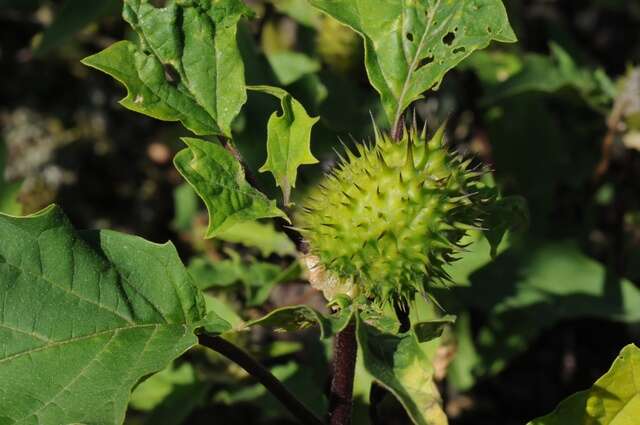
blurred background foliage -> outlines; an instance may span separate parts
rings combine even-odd
[[[640,67],[640,1],[612,0],[506,0],[509,16],[520,41],[514,45],[494,45],[473,55],[414,107],[417,118],[433,129],[447,119],[450,145],[490,166],[503,193],[525,196],[530,210],[530,227],[505,239],[494,262],[490,260],[488,244],[471,235],[468,255],[450,268],[454,284],[434,291],[443,312],[459,315],[456,324],[448,329],[438,345],[426,344],[451,424],[520,424],[552,410],[561,398],[587,387],[606,370],[620,348],[640,337]],[[119,0],[0,0],[0,127],[0,211],[31,214],[52,202],[60,203],[78,228],[113,228],[158,241],[173,240],[200,287],[208,291],[207,301],[233,325],[259,316],[277,306],[306,303],[323,310],[323,299],[307,285],[291,243],[267,221],[228,230],[215,240],[202,240],[207,220],[199,201],[170,163],[186,130],[126,111],[116,103],[125,93],[109,77],[83,67],[78,60],[130,35],[119,15]],[[283,86],[321,119],[312,134],[312,149],[321,164],[302,168],[299,194],[334,164],[336,148],[372,138],[372,120],[384,127],[380,103],[365,74],[361,41],[353,32],[314,10],[302,0],[247,0],[258,19],[241,23],[238,40],[245,63],[247,83]],[[292,423],[279,404],[235,366],[205,351],[192,353],[140,385],[133,394],[127,424],[210,424],[213,417],[227,425]],[[320,415],[327,406],[325,391],[328,382],[328,345],[308,333],[276,334],[259,328],[233,336]],[[253,92],[233,126],[234,139],[266,193],[277,194],[272,177],[256,172],[265,159],[266,124],[278,101]],[[395,400],[379,391],[364,390],[368,378],[361,373],[356,384],[358,423],[405,424],[408,420]],[[413,306],[424,315],[433,315],[433,304]]]

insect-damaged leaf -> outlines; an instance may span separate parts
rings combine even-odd
[[[128,94],[121,102],[126,108],[163,120],[180,122],[197,135],[222,134],[229,136],[231,123],[246,100],[244,68],[236,42],[236,26],[241,17],[251,15],[250,11],[241,0],[201,1],[183,1],[167,0],[165,7],[156,7],[147,0],[124,0],[123,16],[139,36],[140,45],[121,40],[99,53],[84,59],[83,63],[109,74],[126,86]]]
[[[59,207],[52,206],[35,215],[19,218],[0,215],[0,303],[3,307],[0,317],[0,423],[16,425],[88,423],[99,424],[122,424],[132,387],[143,377],[164,368],[169,362],[197,343],[194,329],[206,325],[204,301],[181,262],[172,244],[157,245],[140,238],[109,231],[75,231]]]
[[[313,164],[318,162],[311,152],[310,147],[311,130],[319,118],[313,118],[308,115],[304,107],[288,93],[284,89],[268,86],[249,86],[248,89],[259,91],[270,94],[280,99],[283,113],[274,112],[271,116],[268,123],[267,160],[260,170],[262,172],[270,171],[274,176],[277,184],[283,190],[284,204],[289,204],[291,188],[295,187],[298,166],[309,164]]]
[[[515,42],[516,38],[509,24],[506,12],[501,0],[317,0],[309,0],[312,4],[362,35],[365,45],[365,61],[369,79],[381,96],[385,111],[392,124],[398,121],[405,108],[421,97],[423,92],[437,85],[446,73],[474,51],[485,47],[493,40],[504,42]]]
[[[206,237],[211,238],[236,224],[261,218],[278,217],[286,218],[285,214],[277,208],[275,201],[269,199],[246,182],[242,165],[225,149],[216,143],[193,138],[183,138],[188,147],[177,154],[174,160],[175,167],[191,185],[206,204],[209,214],[209,225],[207,230]]]

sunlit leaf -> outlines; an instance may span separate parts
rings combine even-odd
[[[194,331],[204,324],[204,302],[171,244],[157,245],[139,238],[110,231],[75,231],[59,208],[52,206],[35,215],[19,218],[0,215],[0,305],[4,305],[0,319],[0,424],[68,424],[73,423],[122,424],[131,389],[139,379],[163,368],[172,360],[197,343]]]
[[[277,185],[283,190],[284,204],[289,204],[291,188],[295,188],[298,167],[307,164],[313,164],[318,162],[311,152],[310,147],[311,129],[320,118],[311,118],[302,105],[283,89],[269,86],[250,86],[249,89],[267,93],[280,99],[282,109],[281,113],[275,112],[271,115],[268,124],[267,159],[265,164],[260,168],[261,173],[269,171],[274,175]]]
[[[439,84],[445,74],[474,51],[485,47],[493,40],[504,42],[515,42],[516,38],[509,24],[504,6],[500,0],[410,0],[310,0],[312,4],[361,34],[365,44],[365,62],[370,81],[380,94],[389,121],[395,123],[409,104],[421,97],[423,92]]]
[[[244,172],[240,163],[224,148],[217,143],[191,138],[182,139],[188,147],[178,153],[174,159],[175,166],[203,200],[209,212],[209,224],[205,237],[211,238],[236,224],[255,220],[261,218],[275,217],[279,216],[286,218],[285,214],[277,208],[275,201],[270,200],[263,194],[248,184],[245,179]]]
[[[422,425],[447,425],[447,418],[441,407],[441,399],[433,378],[433,365],[421,348],[415,335],[411,332],[404,334],[393,334],[384,332],[357,317],[357,340],[362,353],[364,367],[375,380],[388,390],[400,401],[415,424]]]
[[[181,121],[186,128],[199,135],[220,133],[229,136],[231,123],[246,100],[243,63],[236,42],[236,26],[241,17],[252,15],[241,0],[224,0],[213,2],[186,2],[167,0],[165,7],[157,7],[147,0],[125,0],[122,14],[139,36],[140,45],[127,41],[118,42],[99,53],[84,59],[83,63],[107,73],[126,86],[129,94],[120,102],[127,108],[162,120]]]

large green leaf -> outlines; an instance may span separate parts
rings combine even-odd
[[[124,0],[123,16],[137,33],[140,39],[140,46],[128,41],[118,42],[98,54],[86,58],[82,62],[112,76],[126,86],[129,95],[120,102],[127,108],[162,120],[181,121],[186,128],[199,135],[222,133],[230,137],[230,126],[246,99],[243,64],[236,42],[236,26],[241,17],[252,14],[241,0],[222,0],[214,2],[167,0],[165,7],[155,7],[150,0]]]
[[[22,182],[5,182],[4,176],[6,161],[6,147],[4,141],[0,138],[0,213],[4,213],[14,215],[19,215],[22,211],[22,207],[18,201],[18,195],[22,185]]]
[[[0,322],[0,423],[13,425],[42,424],[122,424],[131,390],[138,380],[165,367],[169,362],[197,343],[194,331],[203,322],[204,302],[171,244],[157,245],[139,238],[110,231],[75,231],[61,210],[54,205],[34,215],[22,218],[0,215],[0,303],[3,307]]]
[[[203,200],[209,212],[209,224],[206,234],[206,238],[211,238],[236,224],[261,218],[275,217],[279,216],[285,218],[285,214],[277,208],[275,201],[270,200],[263,194],[251,186],[246,182],[244,172],[240,163],[224,148],[217,143],[191,138],[182,138],[188,147],[177,154],[174,159],[175,166]]]
[[[594,383],[591,389],[574,394],[562,402],[555,411],[548,415],[529,422],[529,425],[564,425],[568,424],[601,425],[632,425],[637,424],[640,417],[640,349],[631,343],[623,349],[612,365],[610,370]]]
[[[367,323],[357,316],[357,339],[363,358],[363,365],[367,372],[378,382],[393,394],[400,401],[415,424],[422,425],[443,425],[448,423],[447,418],[441,407],[441,399],[433,379],[433,366],[412,332],[397,335],[385,332]]]
[[[474,51],[485,47],[493,40],[504,42],[515,42],[516,38],[509,24],[504,6],[500,0],[310,0],[312,4],[361,34],[365,44],[365,62],[370,81],[380,94],[387,116],[392,123],[396,123],[406,107],[421,97],[423,92],[437,85],[446,73]]]
[[[273,112],[268,123],[267,160],[259,171],[264,172],[270,171],[274,175],[277,186],[282,188],[285,204],[289,204],[291,188],[295,187],[298,166],[309,164],[313,164],[318,162],[311,152],[310,147],[311,129],[319,119],[310,117],[303,106],[288,93],[284,90],[276,87],[266,86],[249,86],[248,89],[264,92],[279,98],[281,102],[282,113]]]

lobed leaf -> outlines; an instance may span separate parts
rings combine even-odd
[[[612,425],[631,425],[636,423],[640,417],[640,350],[635,344],[629,344],[621,352],[612,365],[610,370],[594,383],[591,389],[574,394],[560,403],[556,409],[550,414],[532,421],[527,425],[554,425],[577,424]]]
[[[247,86],[248,89],[270,94],[280,99],[281,103],[282,113],[273,112],[268,122],[267,161],[260,169],[260,173],[270,171],[274,176],[277,186],[282,189],[285,205],[289,205],[291,188],[295,187],[298,166],[309,164],[313,164],[318,162],[311,152],[310,147],[311,129],[319,119],[310,117],[303,106],[288,93],[284,90],[276,87],[266,86]]]
[[[13,425],[86,423],[105,424],[122,424],[131,388],[143,377],[159,370],[197,343],[195,329],[206,324],[204,301],[182,264],[172,244],[157,245],[139,238],[110,231],[75,231],[59,207],[52,206],[37,214],[21,218],[0,215],[0,303],[3,307],[0,322],[0,422]]]
[[[128,94],[120,103],[125,107],[161,120],[178,121],[197,135],[218,134],[229,136],[231,123],[239,112],[246,99],[244,67],[236,42],[236,25],[243,16],[251,16],[251,11],[239,0],[224,0],[213,2],[168,0],[165,7],[156,7],[148,0],[124,0],[123,17],[139,35],[140,45],[127,41],[118,42],[99,53],[84,59],[83,63],[107,73],[126,86]]]
[[[277,208],[276,204],[246,182],[244,172],[240,163],[225,149],[216,143],[193,138],[182,138],[188,147],[179,152],[174,159],[175,166],[203,200],[207,207],[209,214],[209,223],[205,238],[211,238],[236,224],[261,218],[278,217],[286,218],[285,214]]]
[[[504,6],[500,0],[329,0],[310,0],[311,4],[353,29],[363,37],[365,46],[365,62],[369,79],[382,98],[383,107],[392,125],[397,122],[404,111],[412,102],[420,98],[423,92],[439,84],[445,74],[476,50],[484,48],[493,40],[504,42],[516,42],[516,37],[509,24]]]

